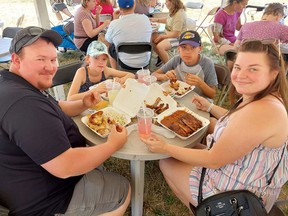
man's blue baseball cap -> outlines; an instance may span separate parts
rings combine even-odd
[[[126,9],[131,8],[134,6],[134,0],[118,0],[118,4],[120,8]]]

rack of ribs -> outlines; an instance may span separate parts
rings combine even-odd
[[[197,130],[203,126],[201,121],[199,120],[189,113],[188,113],[183,110],[179,110],[177,111],[176,111],[170,115],[163,118],[160,122],[160,123],[168,128],[181,136],[186,137],[190,136],[192,134],[197,131]]]

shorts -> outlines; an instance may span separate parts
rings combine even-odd
[[[127,197],[129,189],[129,183],[127,179],[120,175],[115,173],[96,169],[84,175],[80,181],[76,184],[71,201],[65,213],[66,214],[55,214],[55,216],[89,216],[102,214],[106,212],[110,212],[115,210],[119,208],[125,201]]]
[[[54,12],[58,12],[63,10],[68,7],[63,3],[53,3],[52,6],[52,8]]]

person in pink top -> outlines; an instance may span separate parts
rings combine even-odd
[[[235,49],[237,49],[241,42],[248,39],[270,40],[278,40],[282,43],[288,43],[288,26],[281,24],[280,21],[284,16],[284,8],[283,4],[279,3],[270,3],[265,9],[261,20],[244,24],[240,30],[239,35],[238,33],[237,39],[234,45]]]
[[[114,10],[113,7],[113,6],[110,0],[98,0],[96,3],[96,5],[94,9],[92,11],[93,14],[96,14],[96,9],[98,5],[99,7],[99,4],[102,8],[102,12],[101,10],[100,14],[108,14],[113,15]]]
[[[92,14],[91,10],[95,8],[96,4],[96,0],[81,0],[81,5],[77,10],[74,17],[74,42],[77,48],[78,48],[82,51],[86,52],[89,45],[92,41],[97,40],[98,40],[98,34],[106,28],[110,24],[110,20],[106,20],[101,26],[99,26],[100,22],[100,15],[102,8],[101,6],[98,6],[96,11],[96,15]]]
[[[239,31],[241,27],[241,22],[240,17],[243,10],[246,6],[248,2],[248,0],[228,0],[228,5],[223,8],[219,9],[215,16],[214,21],[214,28],[213,32],[214,40],[217,44],[220,44],[219,49],[220,54],[224,54],[225,50],[226,50],[232,47],[224,48],[220,45],[233,45],[234,44],[236,40],[235,31],[237,30]]]
[[[102,9],[100,13],[101,14],[110,14],[113,18],[113,14],[114,10],[112,2],[109,0],[97,0],[96,5],[94,9],[92,9],[92,12],[95,16],[98,5],[99,6],[103,7],[102,8]],[[104,24],[102,23],[104,22],[100,22],[100,25]]]

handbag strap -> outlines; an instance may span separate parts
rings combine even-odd
[[[284,145],[280,160],[274,169],[271,176],[267,181],[267,185],[265,187],[263,191],[260,195],[260,200],[264,194],[266,190],[271,183],[274,176],[280,164],[284,154],[286,147],[286,145]],[[202,192],[204,177],[205,177],[206,169],[204,166],[202,169],[199,185],[198,196],[198,205],[202,202],[203,198],[203,190]],[[209,150],[210,149],[211,149],[214,143],[214,138],[212,138],[210,146]]]

